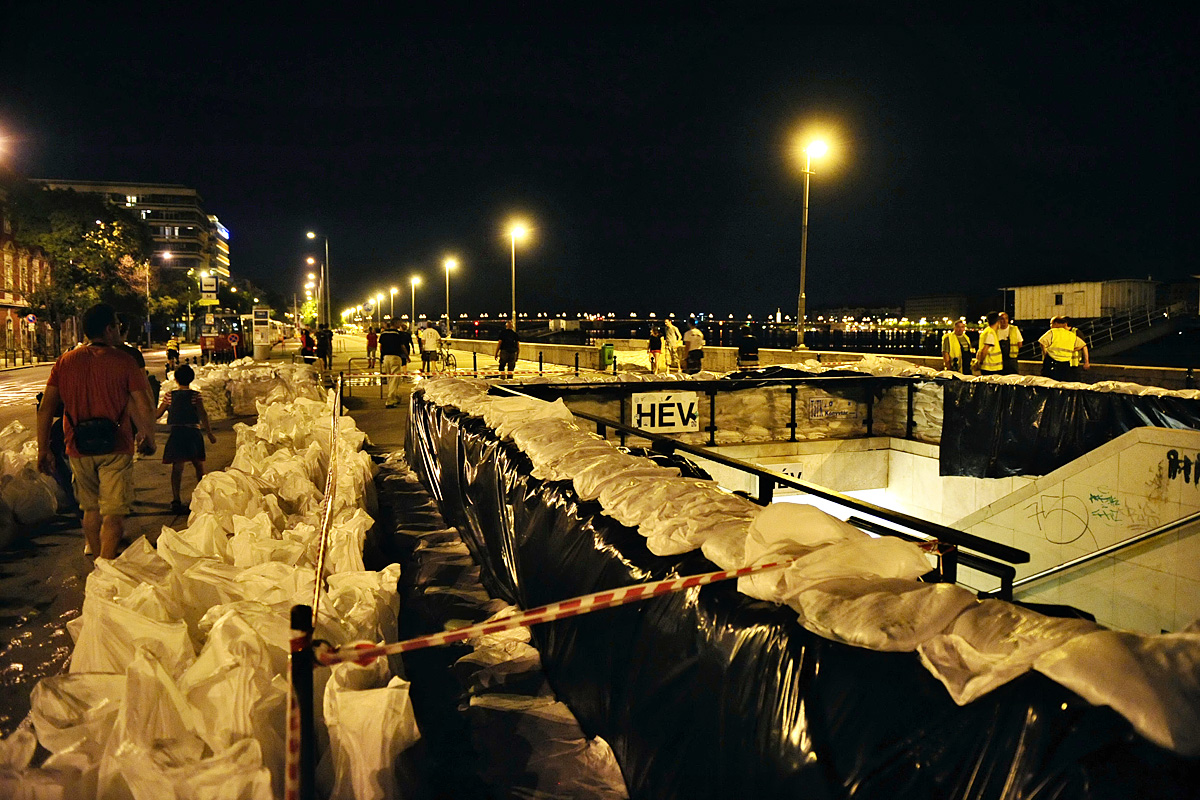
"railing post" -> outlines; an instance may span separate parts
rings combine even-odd
[[[543,374],[544,368],[543,351],[539,350],[538,357],[538,370],[539,374]]]
[[[909,380],[907,387],[907,410],[906,439],[913,439],[915,427],[914,407],[915,403],[915,381]]]
[[[472,351],[472,371],[478,376],[478,371],[477,358],[478,354],[476,351]]]
[[[712,389],[707,391],[709,399],[709,424],[706,429],[709,434],[709,446],[716,446],[715,434],[717,429],[715,422],[715,407],[716,391]]]
[[[579,354],[577,351],[574,355],[574,362],[575,374],[577,378],[580,373],[579,358]]]
[[[767,506],[771,504],[773,500],[773,492],[775,485],[774,479],[768,476],[760,475],[759,478],[758,496],[757,503],[762,506]]]
[[[612,373],[614,376],[617,375],[617,358],[614,350],[612,366]]]
[[[315,800],[315,769],[316,765],[313,705],[313,671],[314,663],[312,647],[313,620],[311,606],[296,605],[291,608],[291,624],[289,662],[290,691],[287,720],[285,764],[285,799],[290,800]]]
[[[867,436],[873,436],[873,410],[874,394],[872,384],[870,380],[864,381],[867,411],[865,423]]]
[[[939,561],[939,571],[942,582],[949,583],[957,583],[958,549],[956,545],[939,542],[939,549],[938,553]]]
[[[787,390],[790,396],[790,420],[787,426],[790,430],[790,442],[797,442],[797,406],[798,386],[793,381]]]

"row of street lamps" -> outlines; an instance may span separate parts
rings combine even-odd
[[[517,241],[525,241],[531,230],[525,222],[517,221],[510,224],[508,231],[511,245],[511,319],[516,320],[516,262],[515,258]],[[450,273],[459,266],[459,261],[454,256],[447,256],[442,263],[445,275],[445,316],[448,333],[451,324],[450,305]],[[421,276],[415,275],[410,278],[410,297],[411,301],[410,318],[415,326],[416,321],[415,298],[417,286],[422,282]],[[370,305],[374,301],[375,314],[379,317],[378,322],[382,323],[381,305],[384,294],[377,292],[373,297],[367,296],[366,305]],[[390,306],[391,318],[395,316],[394,301],[399,289],[392,286],[389,292],[391,300]],[[363,305],[344,310],[342,314],[343,320],[356,310],[361,315]]]
[[[813,174],[811,161],[827,154],[830,147],[819,138],[799,146],[804,155],[804,206],[802,220],[800,224],[800,291],[796,312],[796,349],[804,350],[804,319],[808,309],[808,298],[805,293],[808,276],[809,227],[809,184]],[[511,263],[512,289],[510,315],[509,319],[516,325],[517,315],[517,242],[526,240],[529,234],[529,225],[519,220],[509,224],[508,232],[511,245],[512,258]],[[325,259],[322,265],[322,287],[318,292],[318,308],[323,305],[325,325],[329,325],[329,236],[323,236],[325,243]],[[450,327],[450,271],[459,265],[457,259],[448,256],[443,262],[446,280],[446,327]],[[420,276],[414,276],[408,280],[412,298],[412,321],[416,325],[416,289],[421,281]],[[391,287],[391,316],[395,317],[397,288]],[[383,299],[383,293],[378,293],[374,296],[377,312]],[[310,230],[307,239],[316,239],[317,234]],[[344,319],[353,309],[348,309],[343,314]],[[307,263],[314,263],[311,257]]]

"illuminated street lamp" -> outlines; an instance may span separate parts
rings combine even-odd
[[[415,332],[416,326],[415,301],[415,292],[416,288],[421,282],[420,276],[413,276],[410,278],[411,296],[411,322],[412,328]]]
[[[391,287],[390,292],[390,318],[394,320],[395,319],[394,310],[394,301],[395,297],[398,292],[398,287]]]
[[[377,320],[377,324],[381,327],[382,321],[381,302],[383,298],[382,293],[376,293],[375,298],[375,304]]]
[[[451,333],[450,300],[450,283],[449,279],[450,271],[458,266],[457,260],[452,257],[447,257],[443,263],[446,275],[445,281],[446,291],[446,335],[450,337]]]
[[[330,292],[329,243],[328,236],[323,235],[321,237],[324,241],[325,257],[322,268],[321,294],[324,298],[318,297],[319,308],[319,312],[323,310],[324,321],[327,325],[331,323],[330,312]],[[306,233],[307,238],[314,240],[319,235],[312,231]]]
[[[800,269],[800,283],[797,320],[797,342],[796,349],[800,350],[805,349],[804,340],[804,326],[806,311],[806,258],[808,231],[808,220],[810,177],[813,173],[811,169],[811,158],[821,158],[826,153],[828,148],[825,142],[821,140],[812,140],[804,149],[805,164],[803,173],[804,177],[801,254]]]
[[[518,240],[523,241],[526,239],[529,233],[529,228],[524,222],[516,221],[510,225],[509,232],[511,240],[512,263],[512,275],[511,318],[515,330],[517,329],[515,268],[515,246]]]

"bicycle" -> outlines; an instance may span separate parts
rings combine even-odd
[[[448,347],[444,341],[439,341],[438,350],[438,362],[441,366],[441,370],[445,372],[454,372],[457,368],[456,358],[450,351]]]

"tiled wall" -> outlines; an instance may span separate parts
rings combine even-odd
[[[930,519],[1030,552],[1031,563],[1017,566],[1018,578],[1039,572],[1200,510],[1200,479],[1195,461],[1200,453],[1200,431],[1142,428],[1130,432],[1045,477],[989,480],[938,476],[937,459],[902,441],[890,455],[888,489],[880,504],[898,506],[911,513],[924,509]],[[1172,533],[1089,566],[1034,585],[1020,596],[1031,601],[1072,605],[1093,613],[1104,625],[1142,631],[1179,630],[1200,616],[1200,523],[1182,532]],[[996,579],[963,569],[962,581],[978,589],[995,589]]]
[[[794,475],[798,467],[804,479],[906,513],[928,519],[1030,552],[1030,563],[1017,566],[1018,580],[1200,510],[1200,431],[1140,428],[1121,436],[1047,476],[986,479],[939,476],[938,447],[918,442],[886,438],[723,447],[720,452]],[[1019,597],[1030,601],[1071,605],[1092,612],[1103,625],[1147,632],[1178,631],[1200,617],[1200,524],[1120,552],[1097,563],[1029,586]],[[757,496],[757,485],[748,475],[713,464],[713,476],[729,489],[740,489]],[[959,581],[980,591],[997,588],[997,579],[962,568]]]

